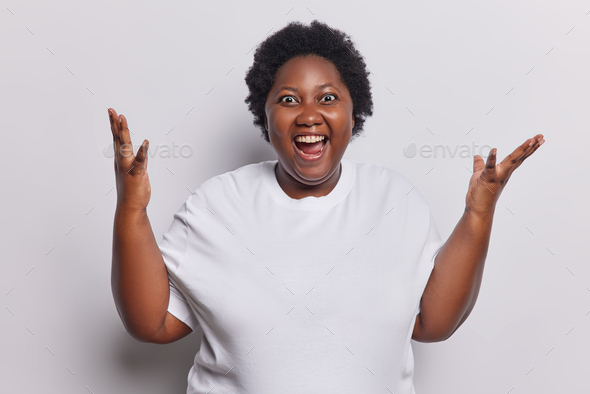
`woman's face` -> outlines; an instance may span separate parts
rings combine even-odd
[[[336,68],[329,60],[313,55],[293,58],[280,67],[276,74],[274,83],[267,97],[265,108],[266,114],[266,125],[271,145],[277,153],[280,168],[276,170],[285,177],[284,181],[303,190],[308,190],[314,186],[318,186],[331,179],[337,181],[340,174],[339,168],[340,162],[350,141],[354,124],[353,115],[353,103],[347,88],[341,80]],[[322,153],[315,155],[305,155],[299,150],[298,145],[302,146],[302,142],[296,143],[295,138],[301,135],[324,135]]]

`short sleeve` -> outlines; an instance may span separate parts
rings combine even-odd
[[[435,259],[445,242],[441,238],[440,234],[429,209],[428,210],[428,214],[429,218],[428,223],[429,227],[427,233],[426,240],[419,258],[419,261],[421,272],[420,276],[421,280],[421,295],[424,292],[434,266]],[[416,315],[420,313],[421,310],[419,301]]]
[[[185,297],[182,293],[174,284],[171,279],[169,282],[170,286],[170,296],[168,308],[167,310],[178,319],[187,325],[194,331],[199,326],[198,322],[187,301]]]
[[[177,276],[177,272],[188,250],[188,243],[189,229],[186,220],[189,213],[187,208],[189,201],[188,199],[174,216],[172,223],[159,244],[159,248],[161,252],[167,270],[170,289],[169,305],[167,311],[187,325],[194,331],[199,325],[195,315],[188,302],[182,282]]]

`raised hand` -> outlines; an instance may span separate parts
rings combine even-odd
[[[478,213],[493,213],[495,205],[514,170],[515,170],[545,142],[542,134],[539,134],[534,137],[528,139],[505,158],[500,164],[496,164],[496,158],[497,148],[491,150],[485,165],[482,157],[478,155],[474,156],[473,175],[470,180],[469,187],[466,198],[466,209]]]
[[[117,191],[117,208],[141,210],[145,210],[149,202],[151,194],[151,189],[147,172],[147,152],[149,145],[148,141],[144,140],[136,155],[134,155],[128,126],[126,118],[122,115],[118,115],[114,109],[110,108],[108,110],[115,152],[114,161]]]

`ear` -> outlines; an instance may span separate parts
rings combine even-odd
[[[271,146],[273,146],[271,139],[270,141],[270,136],[268,132],[268,123],[266,114],[265,113],[264,122],[264,126],[269,139],[269,141],[268,141]]]
[[[352,118],[352,128],[354,128],[355,122],[355,118],[353,113]]]

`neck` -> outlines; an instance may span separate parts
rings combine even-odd
[[[283,191],[292,199],[300,199],[311,196],[316,197],[320,197],[328,195],[337,185],[341,174],[342,164],[340,163],[338,167],[328,179],[317,185],[306,185],[296,180],[289,174],[285,171],[279,161],[275,168],[275,174],[278,182]]]

